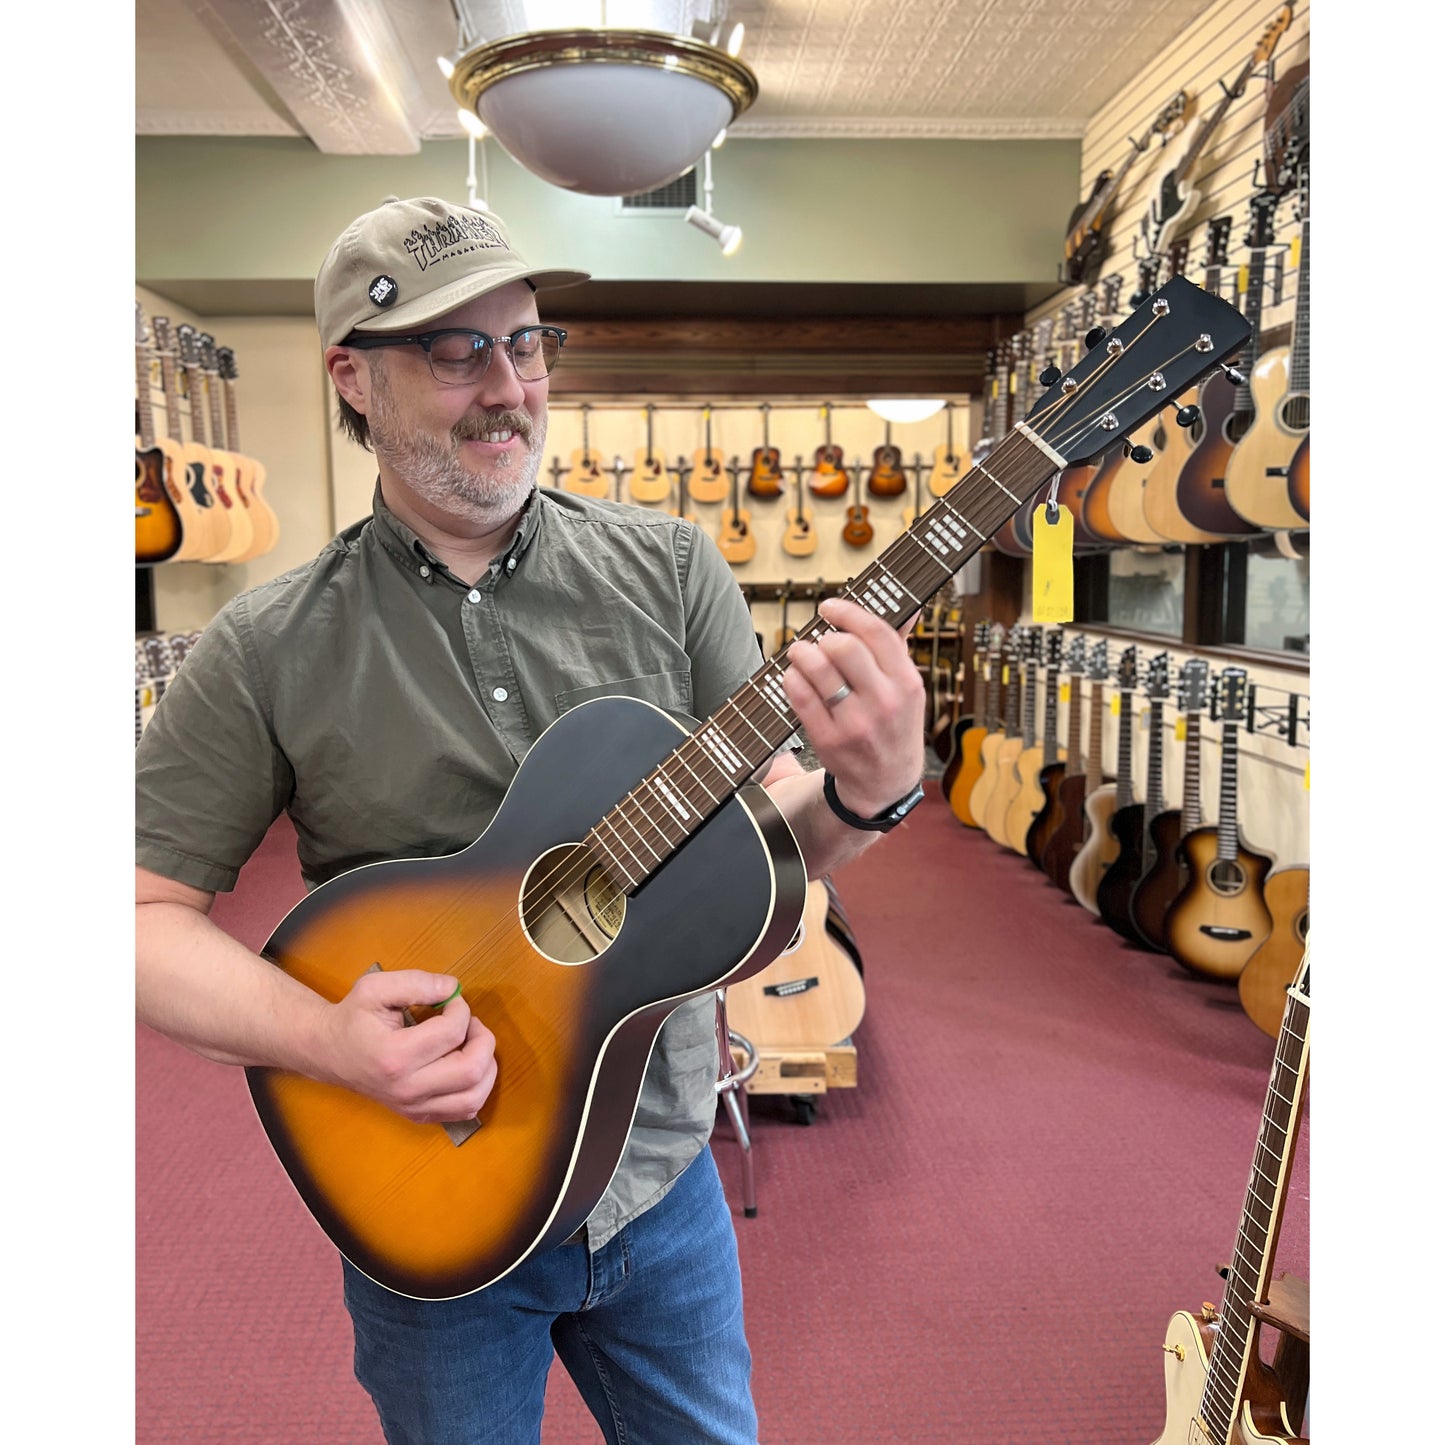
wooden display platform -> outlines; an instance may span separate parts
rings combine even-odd
[[[758,1048],[759,1063],[757,1070],[744,1086],[749,1094],[819,1095],[835,1088],[852,1088],[857,1086],[857,1051],[850,1041],[823,1048]],[[747,1064],[747,1056],[743,1050],[733,1047],[734,1068],[740,1070]]]

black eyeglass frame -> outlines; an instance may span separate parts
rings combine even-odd
[[[557,351],[543,378],[529,379],[537,382],[550,375],[567,337],[567,330],[553,325],[540,323],[520,328],[513,334],[495,337],[472,328],[445,328],[413,335],[350,333],[340,345],[362,349],[376,349],[393,346],[418,345],[427,353],[429,367],[434,378],[442,385],[469,385],[486,373],[497,345],[505,342],[509,360],[516,371],[512,348],[516,338],[525,334],[538,332],[551,333],[557,337]],[[437,339],[448,335],[464,335],[474,337],[473,350],[478,350],[485,343],[487,359],[477,377],[471,382],[457,382],[438,377],[431,367],[431,348]]]

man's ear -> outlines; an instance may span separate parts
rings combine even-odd
[[[367,362],[358,350],[342,346],[333,346],[325,349],[324,363],[338,393],[353,409],[362,415],[366,415],[371,379]]]

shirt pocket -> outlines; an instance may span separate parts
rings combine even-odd
[[[556,694],[555,700],[559,716],[580,704],[596,698],[614,696],[634,698],[651,703],[669,712],[690,719],[692,704],[690,672],[683,670],[635,676],[596,684]]]

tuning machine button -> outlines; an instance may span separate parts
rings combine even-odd
[[[1100,343],[1108,332],[1104,326],[1095,326],[1088,331],[1084,339],[1085,348],[1091,350]]]
[[[1040,384],[1047,388],[1051,387],[1061,379],[1063,372],[1056,366],[1050,365],[1041,371],[1038,378]]]
[[[1171,400],[1170,404],[1176,409],[1176,423],[1182,427],[1191,427],[1198,421],[1200,414],[1200,408],[1195,404],[1181,406],[1179,402]]]

